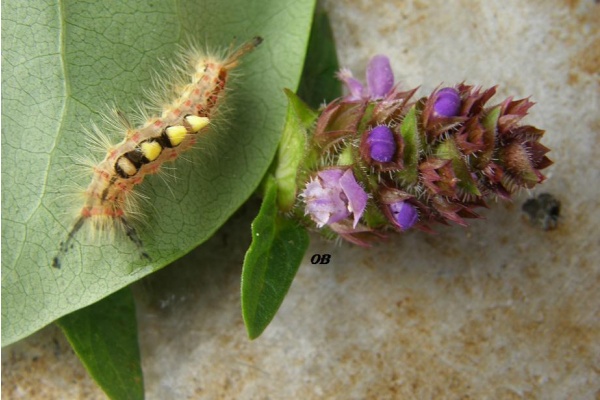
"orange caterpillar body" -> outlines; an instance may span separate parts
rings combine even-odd
[[[72,245],[75,234],[79,231],[86,221],[90,221],[94,230],[105,230],[115,228],[121,228],[130,240],[136,244],[143,258],[149,258],[135,229],[128,217],[131,212],[131,193],[135,186],[141,183],[146,175],[157,173],[164,162],[175,160],[181,152],[194,145],[199,134],[207,128],[226,86],[229,71],[237,66],[240,58],[262,42],[260,36],[255,38],[229,54],[223,61],[215,58],[190,57],[193,67],[192,82],[177,88],[177,98],[164,108],[160,117],[152,117],[142,126],[136,128],[128,127],[123,141],[109,149],[107,155],[93,170],[93,178],[86,191],[84,205],[66,240],[61,242],[59,253],[53,259],[53,267],[60,268],[61,258]],[[118,119],[127,120],[120,114]]]

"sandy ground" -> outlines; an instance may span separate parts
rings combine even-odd
[[[598,225],[600,218],[597,183],[600,162],[595,152],[600,143],[600,4],[591,0],[417,1],[328,0],[322,5],[330,14],[342,64],[362,77],[369,57],[382,52],[391,58],[396,77],[406,88],[422,85],[422,94],[442,83],[500,84],[496,102],[506,96],[529,97],[537,103],[526,121],[547,130],[543,143],[554,151],[549,155],[556,163],[547,171],[548,181],[532,193],[523,192],[513,203],[495,204],[467,229],[455,226],[439,228],[437,236],[414,232],[393,238],[369,250],[329,243],[313,234],[311,245],[290,292],[275,320],[259,340],[247,340],[239,309],[239,279],[241,262],[250,237],[248,227],[259,202],[248,203],[213,239],[192,254],[137,285],[141,347],[148,399],[587,399],[600,399],[600,274]],[[92,399],[105,398],[86,373],[57,328],[51,327],[2,350],[2,399]],[[519,207],[529,196],[549,191],[562,202],[562,214],[557,230],[544,231],[526,224]],[[330,265],[311,265],[310,256],[325,253],[333,255]]]

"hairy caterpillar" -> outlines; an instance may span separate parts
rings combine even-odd
[[[256,37],[236,49],[230,49],[229,54],[222,58],[201,55],[196,52],[187,56],[192,68],[191,82],[175,86],[176,95],[162,110],[161,115],[149,117],[142,126],[132,127],[122,113],[117,112],[118,121],[125,127],[125,138],[120,143],[109,147],[105,158],[93,168],[93,177],[84,194],[85,199],[80,213],[52,262],[53,267],[60,268],[62,258],[70,248],[77,232],[88,222],[94,231],[121,230],[137,246],[143,259],[150,259],[131,220],[133,204],[131,196],[135,186],[143,182],[145,175],[158,173],[164,162],[173,161],[184,151],[188,149],[196,143],[198,135],[208,128],[226,87],[229,71],[237,66],[241,57],[251,51],[263,41],[262,37]],[[106,142],[101,137],[98,142]]]

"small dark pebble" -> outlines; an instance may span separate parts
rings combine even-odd
[[[560,212],[561,204],[559,200],[549,193],[544,193],[527,200],[522,206],[522,210],[527,216],[531,224],[539,227],[544,230],[552,230],[557,228]]]

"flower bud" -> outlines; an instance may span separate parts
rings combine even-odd
[[[392,159],[396,151],[396,142],[393,133],[389,127],[384,125],[382,126],[378,126],[372,129],[368,134],[367,143],[369,147],[369,154],[372,159],[378,162],[390,162]]]
[[[447,87],[442,89],[437,92],[437,99],[434,104],[434,111],[438,116],[445,117],[452,117],[457,116],[460,110],[461,103],[461,99],[459,93],[455,88]]]
[[[404,201],[399,201],[394,203],[393,203],[388,206],[392,215],[394,219],[394,223],[399,226],[401,230],[406,230],[412,227],[418,220],[418,214],[416,208],[412,205]]]

